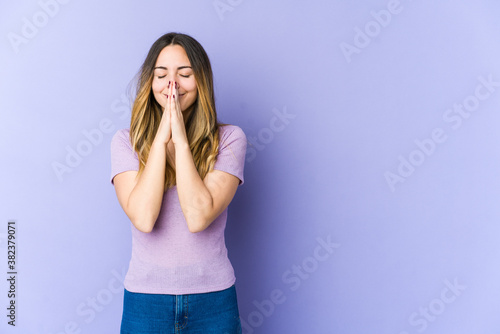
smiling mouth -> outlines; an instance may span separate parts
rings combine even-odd
[[[179,94],[179,97],[183,97],[186,93],[182,94]],[[164,94],[165,97],[167,97],[167,94]]]

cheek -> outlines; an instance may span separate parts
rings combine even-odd
[[[196,81],[192,80],[191,82],[191,80],[187,82],[184,82],[184,89],[192,93],[197,91]]]
[[[157,103],[161,105],[163,107],[165,106],[165,102],[166,98],[163,96],[161,92],[163,91],[164,87],[164,85],[160,83],[155,83],[153,80],[152,87],[152,91],[155,99]]]
[[[164,90],[165,84],[162,82],[155,80],[154,80],[152,84],[152,89],[155,94],[157,94]]]

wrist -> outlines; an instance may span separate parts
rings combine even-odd
[[[166,149],[168,144],[168,140],[167,142],[160,140],[158,140],[154,139],[151,145],[151,149],[162,148],[162,149]]]
[[[175,149],[176,151],[185,150],[186,150],[190,152],[190,147],[188,142],[182,142],[180,143],[174,143]]]

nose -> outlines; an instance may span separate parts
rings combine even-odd
[[[163,89],[162,93],[166,94],[168,93],[170,89],[170,85],[174,85],[176,85],[176,87],[174,86],[174,88],[178,88],[177,89],[180,87],[178,82],[177,81],[177,86],[176,83],[176,81],[171,79],[172,78],[166,77],[164,89]]]
[[[175,78],[171,78],[167,77],[166,84],[166,89],[169,89],[170,87],[170,85],[174,85],[174,88],[178,88],[180,87],[179,82],[175,81]]]

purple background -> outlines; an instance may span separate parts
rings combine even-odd
[[[165,32],[176,31],[193,35],[205,48],[213,64],[219,119],[240,126],[253,141],[245,167],[245,182],[230,205],[226,234],[229,256],[235,269],[239,306],[246,333],[325,333],[358,334],[469,333],[500,334],[499,206],[500,78],[500,3],[491,0],[447,1],[412,0],[390,1],[247,1],[243,0],[148,2],[35,0],[0,4],[0,105],[1,185],[0,266],[6,276],[7,220],[17,221],[18,266],[17,327],[7,326],[7,281],[0,278],[0,333],[118,333],[122,311],[123,279],[131,252],[131,227],[110,183],[110,139],[117,129],[128,127],[130,118],[127,85],[141,65],[151,44]],[[59,177],[53,164],[67,165],[68,151],[86,153]],[[285,122],[275,120],[277,112],[293,115]],[[329,240],[335,244],[329,254],[320,244]],[[480,81],[493,80],[490,92]],[[392,187],[386,178],[388,172],[396,182]],[[461,103],[471,110],[457,113]],[[93,144],[84,133],[93,133]]]

